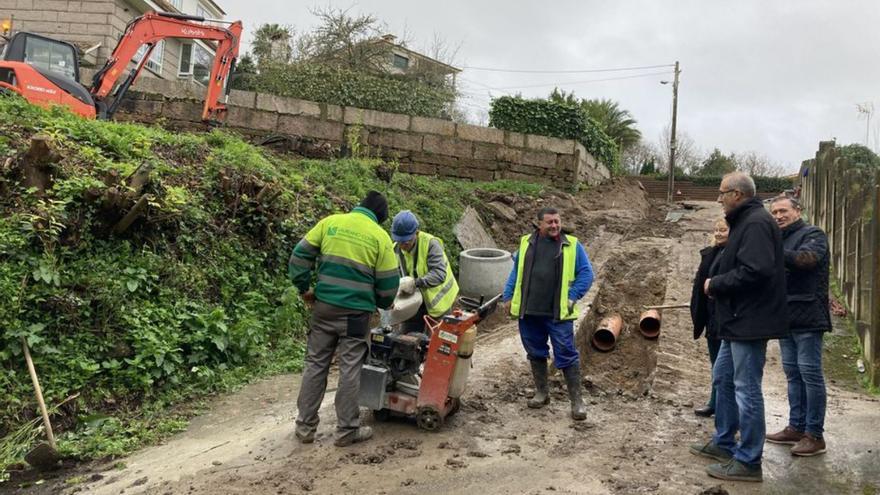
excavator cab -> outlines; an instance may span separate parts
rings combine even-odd
[[[79,82],[79,63],[76,47],[70,43],[27,32],[18,32],[7,41],[2,60],[28,63],[43,74],[49,73],[67,78]]]
[[[22,62],[32,67],[38,73],[77,100],[87,105],[94,105],[94,101],[87,89],[80,84],[80,73],[78,52],[76,47],[70,43],[27,32],[17,32],[6,44],[3,54],[2,60],[10,62]],[[15,85],[15,71],[0,67],[0,81]]]

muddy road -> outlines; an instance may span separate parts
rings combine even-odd
[[[636,330],[640,305],[687,301],[699,252],[719,211],[715,204],[695,203],[677,224],[663,222],[665,207],[650,204],[636,186],[616,184],[604,192],[606,200],[562,198],[563,217],[585,244],[599,276],[582,304],[583,317],[577,328],[589,415],[586,422],[572,422],[562,377],[557,373],[551,380],[552,404],[538,411],[525,407],[533,385],[514,323],[496,316],[480,333],[463,408],[435,433],[421,431],[410,421],[377,422],[366,412],[363,420],[376,430],[372,441],[346,448],[332,446],[334,421],[332,388],[322,408],[319,435],[314,445],[300,445],[292,436],[299,376],[277,376],[217,400],[210,412],[194,420],[189,429],[161,446],[148,448],[126,459],[124,470],[98,465],[89,481],[72,486],[58,483],[59,492],[103,494],[218,494],[357,493],[380,494],[481,493],[594,493],[598,494],[671,493],[858,493],[880,485],[880,429],[880,403],[867,396],[830,387],[827,427],[828,455],[794,460],[781,446],[769,445],[765,448],[764,484],[721,483],[704,475],[705,461],[688,453],[688,443],[706,438],[713,432],[712,421],[694,417],[692,408],[708,398],[709,370],[704,341],[693,341],[688,311],[665,311],[660,339],[646,341]],[[765,378],[768,431],[779,429],[786,421],[785,383],[776,345],[771,343]],[[616,351],[598,354],[587,342],[599,318],[612,312],[621,312],[626,323]],[[491,230],[509,244],[513,235],[512,227],[498,224]],[[509,203],[520,215],[540,206]]]

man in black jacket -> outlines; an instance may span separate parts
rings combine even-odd
[[[788,383],[788,397],[790,409],[789,424],[782,431],[766,436],[768,442],[793,445],[791,454],[801,456],[813,456],[826,452],[826,446],[823,436],[826,401],[826,391],[822,368],[823,334],[831,329],[828,299],[829,262],[827,237],[821,229],[805,223],[801,218],[801,210],[797,202],[784,196],[773,199],[771,212],[782,231],[784,250],[791,336],[779,341],[783,367]]]
[[[756,196],[754,181],[745,173],[735,172],[723,177],[717,201],[722,204],[730,229],[729,239],[716,273],[704,282],[704,292],[715,301],[715,321],[722,344],[713,369],[713,383],[717,391],[715,418],[716,431],[710,442],[691,445],[691,453],[722,461],[705,468],[710,476],[724,480],[762,481],[761,461],[766,430],[762,389],[762,381],[768,340],[788,336],[788,322],[785,288],[785,274],[781,234],[773,219]],[[736,432],[740,432],[740,442],[736,441]]]

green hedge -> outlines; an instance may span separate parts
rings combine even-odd
[[[788,178],[778,177],[752,176],[752,178],[755,182],[756,188],[759,193],[776,192],[781,192],[794,187],[794,181]],[[718,176],[708,176],[684,175],[675,177],[676,180],[686,181],[690,181],[697,185],[704,186],[717,186],[721,183],[722,177]],[[667,179],[667,173],[654,176],[658,179],[663,180]]]
[[[616,173],[620,170],[617,146],[595,121],[591,118],[578,106],[542,99],[525,99],[521,97],[504,96],[492,100],[489,116],[489,125],[501,129],[524,133],[578,140],[595,157]]]
[[[255,91],[319,102],[412,115],[431,117],[443,117],[455,98],[455,93],[449,87],[435,86],[391,76],[380,76],[338,68],[312,64],[294,64],[263,69],[259,74],[250,74],[240,82],[240,89]]]

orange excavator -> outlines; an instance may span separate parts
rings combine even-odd
[[[11,92],[19,94],[32,104],[44,106],[59,105],[67,106],[74,112],[87,118],[110,119],[118,108],[128,90],[142,71],[152,51],[161,40],[168,38],[195,39],[216,42],[215,56],[207,87],[207,93],[202,118],[207,121],[222,121],[226,113],[226,101],[229,89],[226,83],[238,57],[242,28],[241,21],[228,23],[228,28],[206,23],[204,17],[181,14],[148,12],[129,23],[105,65],[95,74],[90,89],[80,83],[78,48],[69,43],[28,32],[19,32],[8,39],[0,63],[0,92]],[[126,75],[127,67],[145,44],[145,52]]]

